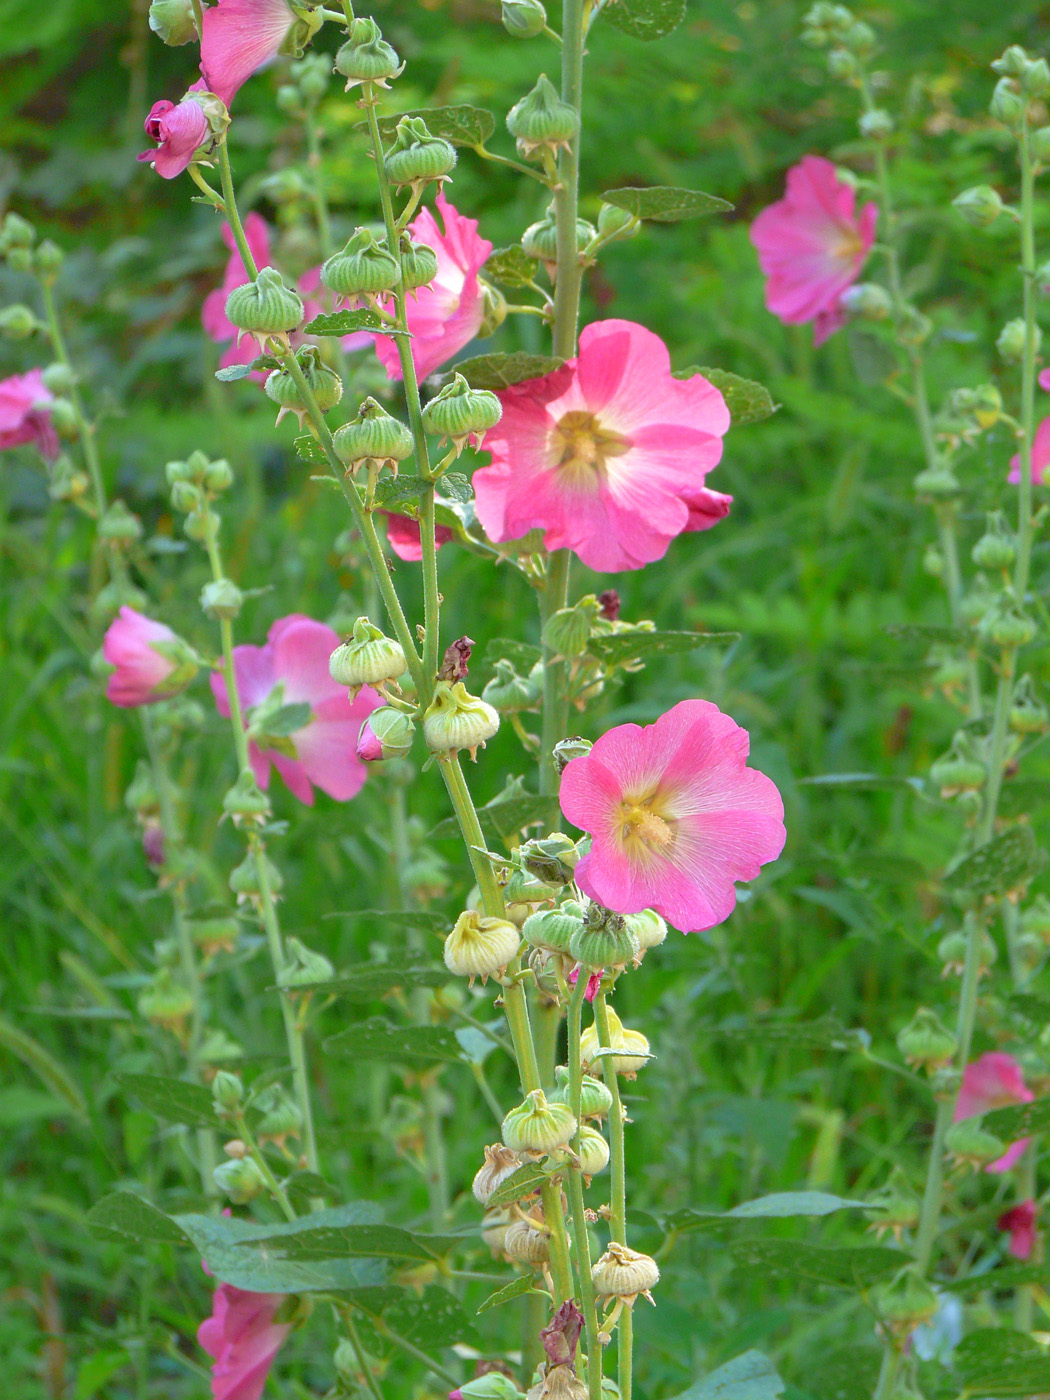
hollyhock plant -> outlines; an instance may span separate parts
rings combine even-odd
[[[462,216],[439,190],[435,201],[444,226],[443,233],[429,209],[423,209],[408,227],[413,240],[431,248],[437,256],[438,270],[434,280],[406,297],[406,312],[416,376],[423,380],[473,339],[480,329],[484,314],[484,297],[477,275],[494,246],[478,235],[478,222]],[[397,347],[392,337],[375,336],[376,350],[390,380],[402,378]]]
[[[1002,1052],[988,1052],[965,1067],[953,1117],[953,1123],[980,1116],[996,1107],[1032,1102],[1034,1094],[1025,1084],[1021,1068],[1014,1058]],[[1010,1145],[1004,1155],[984,1168],[989,1173],[1002,1173],[1013,1167],[1023,1154],[1029,1142],[1027,1137]]]
[[[856,281],[873,244],[878,213],[876,203],[868,202],[857,213],[855,188],[839,177],[833,164],[820,156],[807,156],[788,171],[786,195],[759,214],[750,228],[750,239],[758,253],[761,269],[767,280],[765,294],[767,309],[787,325],[814,322],[814,341],[818,346],[843,324],[846,316],[840,304],[841,294]]]
[[[999,1229],[1009,1232],[1010,1237],[1007,1248],[1011,1255],[1021,1261],[1029,1260],[1034,1247],[1036,1235],[1035,1224],[1038,1208],[1034,1200],[1028,1199],[1013,1207],[998,1218],[997,1223]]]
[[[617,913],[630,914],[651,908],[683,932],[706,930],[726,920],[736,905],[734,881],[755,879],[762,865],[778,857],[785,841],[782,799],[773,781],[746,765],[750,736],[710,701],[682,701],[649,726],[621,725],[600,736],[590,751],[571,760],[561,776],[560,801],[565,818],[593,836],[590,850],[575,867],[575,881],[585,894]]]
[[[275,1316],[288,1295],[247,1291],[223,1282],[215,1290],[211,1315],[200,1326],[197,1333],[198,1342],[213,1359],[212,1374],[212,1400],[259,1400],[275,1357],[291,1330],[291,1324],[274,1322]]]
[[[25,444],[34,445],[45,458],[52,459],[58,455],[59,444],[47,407],[54,398],[44,384],[41,370],[35,367],[24,374],[11,376],[0,382],[0,450]]]
[[[204,108],[195,94],[204,91],[205,83],[199,82],[193,85],[177,105],[167,100],[155,102],[143,124],[146,134],[159,145],[138,155],[137,160],[151,162],[156,172],[164,179],[173,179],[188,167],[197,152],[212,136],[212,128]]]
[[[340,802],[352,798],[364,784],[367,768],[355,753],[359,732],[365,717],[384,702],[370,687],[363,687],[353,701],[329,673],[329,658],[341,641],[332,629],[303,615],[296,614],[280,619],[270,629],[265,646],[242,645],[233,649],[237,691],[249,730],[251,764],[260,787],[267,788],[272,763],[292,793],[307,806],[314,803],[313,784]],[[282,707],[309,705],[309,719],[289,734],[268,734],[266,725]],[[213,672],[210,680],[218,709],[227,717],[230,712],[225,677]]]
[[[219,0],[218,4],[204,9],[200,68],[208,89],[219,97],[228,107],[244,82],[262,66],[276,57],[298,17],[285,0]]]
[[[1050,417],[1045,417],[1039,423],[1033,436],[1032,451],[1031,478],[1034,485],[1040,486],[1050,484],[1050,478],[1046,474],[1050,464]],[[1010,471],[1008,477],[1010,483],[1019,484],[1021,479],[1021,461],[1020,454],[1015,454],[1010,460]]]
[[[705,528],[699,517],[717,512],[721,506],[699,504],[706,474],[719,462],[730,417],[723,395],[699,373],[681,381],[671,375],[669,352],[661,339],[640,325],[619,319],[591,324],[581,332],[578,357],[547,376],[517,384],[499,394],[504,416],[485,436],[493,461],[473,474],[477,515],[490,538],[498,542],[520,538],[533,528],[543,528],[546,549],[571,548],[588,567],[600,571],[636,569],[663,556],[673,538],[688,529]]]
[[[106,694],[111,703],[121,707],[134,707],[166,700],[181,692],[199,670],[197,658],[187,643],[168,627],[145,616],[125,605],[107,629],[102,646],[103,658],[116,670],[109,676]]]
[[[381,512],[387,519],[387,541],[393,553],[403,560],[409,562],[419,562],[422,558],[422,548],[420,528],[418,521],[393,512]],[[455,538],[454,530],[438,524],[435,528],[435,547],[440,548]]]

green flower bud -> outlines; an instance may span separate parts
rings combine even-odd
[[[453,378],[424,408],[422,417],[425,430],[450,441],[458,456],[469,439],[476,448],[480,448],[486,431],[498,423],[502,415],[502,407],[496,395],[490,391],[473,389],[462,375],[456,373]]]
[[[994,71],[1005,77],[1018,78],[1024,74],[1029,62],[1026,52],[1020,45],[1010,45],[1000,58],[992,62],[991,66]]]
[[[189,987],[177,980],[169,970],[161,969],[138,999],[137,1010],[151,1023],[169,1031],[181,1040],[194,1006],[193,994]]]
[[[229,887],[236,894],[238,904],[247,901],[255,904],[261,899],[262,880],[264,876],[271,896],[277,894],[283,886],[283,879],[279,870],[264,853],[260,853],[250,849],[239,866],[235,867],[229,878]]]
[[[520,676],[515,670],[512,663],[501,657],[495,664],[496,675],[485,686],[481,697],[503,713],[515,713],[534,708],[542,697],[542,686]]]
[[[476,977],[481,977],[483,985],[489,976],[502,977],[519,951],[521,939],[517,926],[507,920],[481,916],[476,911],[468,910],[460,914],[452,931],[445,940],[443,957],[446,967],[455,975],[468,977],[470,986]]]
[[[629,1078],[635,1077],[636,1073],[648,1063],[650,1056],[650,1047],[647,1038],[639,1032],[625,1028],[614,1011],[610,1007],[607,1011],[611,1041],[610,1045],[601,1047],[596,1024],[592,1023],[581,1035],[581,1057],[588,1069],[595,1051],[602,1048],[628,1052],[609,1057],[617,1074]],[[606,1057],[594,1060],[593,1071],[595,1075],[603,1073]]]
[[[907,1063],[929,1070],[937,1069],[951,1062],[957,1046],[956,1038],[931,1010],[919,1008],[909,1023],[897,1034],[897,1046]]]
[[[235,825],[239,826],[245,823],[252,825],[263,824],[269,817],[271,810],[269,800],[259,787],[252,771],[246,771],[240,775],[225,795],[223,801],[224,812],[233,819]]]
[[[651,909],[646,909],[637,914],[626,916],[626,924],[628,930],[638,945],[640,955],[649,949],[661,945],[666,939],[668,930],[667,925],[661,916]]]
[[[51,400],[47,407],[51,422],[55,430],[60,436],[70,439],[79,437],[80,427],[74,406],[70,400],[60,397],[56,397]]]
[[[378,468],[388,465],[396,473],[398,463],[410,456],[414,447],[412,435],[408,427],[387,413],[374,398],[369,397],[361,405],[357,417],[338,429],[334,436],[334,444],[337,454],[351,474],[363,465]]]
[[[222,1163],[213,1170],[213,1178],[220,1191],[235,1204],[246,1204],[266,1190],[266,1182],[260,1169],[252,1158],[246,1157]]]
[[[568,1144],[577,1130],[577,1122],[568,1106],[562,1103],[549,1103],[540,1089],[528,1093],[523,1103],[509,1111],[503,1120],[502,1135],[505,1144],[515,1152],[543,1155]]]
[[[659,1281],[659,1269],[655,1261],[649,1256],[638,1252],[623,1244],[613,1241],[592,1268],[591,1275],[595,1292],[598,1298],[621,1298],[631,1305],[640,1293],[651,1301],[650,1291]]]
[[[278,1090],[271,1100],[272,1106],[267,1107],[255,1130],[260,1142],[274,1142],[281,1148],[289,1137],[301,1138],[302,1114],[298,1107],[283,1090]]]
[[[862,137],[873,140],[885,140],[892,134],[895,128],[892,116],[886,111],[882,109],[874,109],[862,114],[858,122],[859,131]]]
[[[362,724],[356,748],[357,756],[366,762],[385,760],[406,756],[410,752],[414,738],[415,726],[408,715],[392,707],[383,707],[373,711]]]
[[[318,102],[325,96],[330,82],[330,70],[328,58],[318,53],[306,55],[292,72],[303,98],[312,104]]]
[[[892,301],[886,289],[875,283],[859,283],[845,290],[840,299],[841,305],[850,315],[873,321],[885,321],[892,311]]]
[[[972,558],[980,568],[990,570],[1007,569],[1013,564],[1016,554],[1014,537],[1008,532],[1002,512],[989,513],[986,533],[975,544],[972,551]]]
[[[522,928],[522,932],[527,942],[535,947],[566,956],[570,956],[570,946],[574,936],[583,929],[583,917],[581,907],[574,901],[568,901],[557,908],[538,911],[527,918]]]
[[[563,886],[572,880],[580,856],[575,842],[563,833],[557,832],[543,838],[533,838],[520,844],[515,855],[516,863],[537,878],[552,886]]]
[[[581,1119],[594,1118],[600,1119],[607,1117],[613,1106],[612,1093],[602,1081],[589,1075],[582,1075],[581,1080]],[[558,1066],[555,1071],[558,1087],[553,1097],[564,1102],[570,1102],[569,1089],[569,1072],[567,1066]]]
[[[457,158],[456,150],[450,143],[431,134],[422,118],[403,117],[397,125],[394,145],[384,158],[384,166],[388,179],[397,186],[443,180],[455,166]]]
[[[1029,132],[1029,153],[1033,160],[1040,165],[1050,164],[1050,127],[1044,126]]]
[[[118,499],[112,503],[98,521],[97,532],[99,539],[108,543],[125,545],[139,540],[143,534],[140,519],[131,513],[123,501]]]
[[[945,1135],[945,1147],[954,1160],[975,1169],[980,1169],[1004,1155],[1007,1145],[996,1136],[983,1128],[979,1118],[970,1118],[951,1125]]]
[[[212,1081],[211,1089],[214,1102],[219,1109],[227,1111],[237,1111],[241,1106],[244,1099],[244,1086],[240,1078],[234,1073],[224,1070],[219,1070]]]
[[[1027,335],[1025,320],[1016,317],[1005,325],[997,338],[996,345],[1002,358],[1008,362],[1019,362],[1024,355]],[[1038,327],[1034,327],[1034,349],[1037,354],[1041,341],[1041,333]]]
[[[1025,100],[1016,92],[1010,79],[1004,76],[996,83],[989,109],[993,118],[1012,130],[1018,130],[1023,123],[1026,107]]]
[[[501,9],[501,17],[504,28],[512,37],[523,39],[535,37],[542,33],[547,25],[547,15],[541,0],[502,0]]]
[[[951,750],[931,765],[930,774],[931,780],[940,790],[942,797],[949,798],[964,792],[977,791],[984,785],[987,775],[985,764],[980,759],[975,751],[973,741],[967,733],[961,732],[954,737]]]
[[[535,86],[528,94],[512,107],[506,119],[508,130],[515,137],[518,151],[526,159],[541,158],[544,151],[555,153],[559,148],[568,149],[579,128],[579,114],[573,106],[562,101],[557,91],[542,73]]]
[[[203,505],[203,499],[199,488],[190,482],[176,480],[172,486],[171,493],[171,501],[174,508],[183,513],[195,512]]]
[[[1009,728],[1015,733],[1028,736],[1045,732],[1050,722],[1050,713],[1037,696],[1031,676],[1026,674],[1018,684],[1015,690],[1009,714]]]
[[[307,346],[297,352],[296,358],[305,379],[320,410],[326,412],[337,404],[342,397],[343,385],[338,375],[321,361],[320,352],[316,346]],[[265,382],[265,393],[279,408],[277,425],[288,412],[295,416],[302,428],[309,409],[293,376],[282,368],[271,372]]]
[[[77,377],[74,371],[64,363],[56,361],[45,368],[42,372],[42,381],[47,389],[53,394],[60,395],[69,395],[77,382]]]
[[[607,242],[627,239],[635,236],[641,230],[641,221],[628,211],[614,205],[603,203],[600,208],[597,221],[597,232],[603,241]]]
[[[639,949],[627,927],[625,919],[619,915],[610,915],[597,925],[589,917],[574,935],[570,944],[570,955],[587,971],[600,971],[605,968],[622,969],[637,956]]]
[[[36,231],[30,223],[14,212],[7,212],[0,228],[0,248],[5,254],[16,248],[30,249],[36,240]]]
[[[408,233],[401,234],[400,247],[402,283],[404,290],[409,291],[428,284],[436,277],[438,270],[437,254],[426,244],[413,242]]]
[[[597,614],[597,607],[588,607],[582,599],[576,606],[557,610],[550,618],[543,629],[543,641],[556,656],[574,659],[584,654],[591,634],[593,623]]]
[[[149,9],[149,28],[168,46],[181,46],[198,40],[193,7],[191,0],[152,0]]]
[[[40,324],[30,308],[22,304],[13,304],[0,311],[0,333],[12,340],[21,340],[29,338],[37,329]]]
[[[964,931],[958,930],[945,935],[938,943],[937,954],[943,965],[945,974],[954,973],[961,976],[964,971],[968,937]],[[990,934],[985,929],[982,933],[978,950],[978,976],[986,974],[998,956],[998,949]]]
[[[550,210],[544,219],[528,227],[522,235],[522,247],[527,256],[543,262],[549,274],[553,279],[557,256],[557,230],[553,214]],[[593,225],[582,219],[578,219],[576,227],[577,237],[577,249],[581,253],[598,234]]]
[[[232,916],[210,918],[192,919],[189,924],[194,943],[205,958],[210,958],[221,952],[233,953],[236,949],[240,928],[238,920]]]
[[[829,74],[835,79],[849,81],[857,77],[860,71],[860,65],[855,54],[845,48],[834,48],[829,52],[827,61]]]
[[[953,199],[952,204],[967,223],[976,228],[988,227],[997,220],[1003,209],[1003,203],[997,192],[987,184],[966,189]]]
[[[584,1125],[579,1128],[577,1152],[583,1174],[588,1178],[600,1173],[608,1166],[610,1155],[609,1144],[597,1129],[589,1125]]]
[[[289,958],[277,976],[277,985],[285,990],[327,982],[334,978],[334,966],[327,957],[310,949],[298,938],[290,937],[286,941],[286,948]]]
[[[231,291],[226,302],[225,313],[230,322],[239,329],[238,341],[245,332],[254,337],[260,344],[270,335],[277,335],[289,332],[300,324],[304,315],[303,302],[296,292],[287,286],[275,268],[263,266],[254,282],[249,282]]]
[[[1023,92],[1030,97],[1039,97],[1045,95],[1050,87],[1050,66],[1044,58],[1040,58],[1028,62],[1020,76],[1020,84]]]
[[[321,282],[340,298],[356,299],[361,296],[374,303],[379,296],[397,288],[401,281],[401,268],[398,258],[378,242],[369,229],[359,226],[342,250],[327,260],[321,267]]]
[[[390,80],[398,77],[404,67],[393,47],[383,39],[379,28],[372,19],[362,18],[353,20],[348,41],[339,49],[335,61],[335,70],[347,78],[346,91],[357,84],[372,83],[387,89]]]
[[[29,249],[18,246],[14,246],[6,251],[6,261],[11,270],[21,273],[28,273],[32,271],[33,265],[32,253]]]
[[[493,707],[467,691],[463,682],[437,681],[432,700],[424,715],[423,726],[424,736],[429,748],[438,753],[454,752],[466,749],[475,760],[477,747],[483,747],[499,728],[499,714]]]
[[[523,904],[545,903],[551,900],[554,893],[550,885],[537,879],[522,869],[512,868],[508,875],[504,890],[506,901],[510,904],[518,903]]]
[[[302,118],[304,114],[302,99],[298,87],[290,83],[284,83],[278,87],[276,95],[276,107],[281,114],[294,120]]]
[[[34,267],[40,277],[46,282],[53,282],[58,275],[65,261],[65,254],[57,244],[49,239],[44,239],[37,248],[34,257]]]
[[[395,680],[406,671],[406,659],[402,648],[397,642],[387,637],[366,618],[360,616],[354,623],[352,636],[331,654],[328,668],[332,677],[338,684],[350,687],[352,699],[363,685],[376,685]]]
[[[880,1285],[873,1291],[872,1298],[875,1311],[882,1325],[901,1341],[911,1335],[918,1326],[929,1322],[935,1315],[939,1305],[937,1292],[915,1271],[910,1269],[887,1284]]]
[[[500,290],[479,277],[478,285],[482,295],[483,315],[477,334],[480,339],[492,336],[506,318],[508,310],[506,299]]]
[[[1008,605],[999,605],[991,609],[978,623],[978,634],[983,640],[988,641],[1005,650],[1012,650],[1022,647],[1032,640],[1036,632],[1036,626],[1032,619],[1025,615],[1016,607]]]
[[[942,499],[957,495],[961,489],[958,480],[950,469],[944,466],[937,466],[925,470],[917,474],[914,480],[915,490],[919,496]]]

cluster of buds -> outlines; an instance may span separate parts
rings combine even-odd
[[[165,468],[173,508],[185,515],[184,530],[188,537],[199,542],[205,541],[220,526],[220,517],[213,507],[214,501],[233,484],[233,473],[227,459],[210,460],[199,450],[194,452],[184,461],[169,461]],[[236,617],[242,599],[230,584],[218,595],[205,589],[202,601],[212,616]],[[211,611],[213,606],[227,611]]]
[[[991,116],[1011,130],[1019,133],[1029,118],[1031,105],[1045,98],[1050,89],[1050,67],[1045,59],[1030,60],[1023,47],[1011,44],[991,66],[999,76],[990,103]],[[1038,161],[1050,156],[1050,128],[1039,128],[1029,133],[1029,146]]]
[[[51,285],[56,280],[64,262],[64,254],[59,246],[49,239],[41,240],[38,244],[35,227],[13,211],[6,214],[0,227],[0,255],[13,271],[34,274],[44,285]]]

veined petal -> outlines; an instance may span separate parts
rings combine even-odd
[[[204,10],[200,68],[208,87],[229,107],[237,91],[256,70],[276,56],[295,19],[294,13],[285,0],[221,0]]]

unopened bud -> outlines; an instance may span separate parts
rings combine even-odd
[[[300,324],[304,315],[303,302],[296,292],[285,284],[279,272],[274,268],[268,266],[260,269],[257,279],[231,290],[226,302],[225,311],[227,318],[239,331],[237,339],[244,333],[254,336],[260,342],[270,335],[277,335],[289,332]]]
[[[942,1023],[933,1012],[925,1008],[918,1008],[910,1023],[897,1034],[897,1045],[907,1063],[929,1070],[941,1067],[951,1062],[956,1049],[956,1037]]]
[[[1025,320],[1016,317],[1004,326],[996,341],[996,346],[1002,358],[1008,362],[1019,362],[1024,354],[1027,341],[1027,330]],[[1033,326],[1034,339],[1033,344],[1033,353],[1038,354],[1041,338],[1041,332],[1037,326]]]
[[[477,1201],[484,1206],[498,1187],[519,1169],[522,1164],[518,1154],[501,1143],[485,1147],[483,1164],[474,1177],[472,1187],[473,1193]]]
[[[277,975],[277,983],[281,988],[288,989],[330,981],[334,976],[334,965],[323,955],[310,949],[297,938],[289,937],[286,941],[286,947],[289,959]]]
[[[874,321],[882,321],[888,318],[892,309],[892,300],[886,289],[875,283],[859,283],[845,290],[840,299],[841,306],[851,315]]]
[[[227,577],[207,583],[202,589],[200,600],[201,606],[206,615],[216,619],[232,620],[239,615],[243,601],[241,590]]]
[[[332,653],[329,662],[329,673],[337,684],[349,686],[352,697],[364,685],[377,685],[397,680],[406,670],[406,658],[403,650],[397,642],[387,637],[365,617],[359,617],[354,624],[352,636]]]
[[[416,728],[409,716],[403,712],[389,706],[374,710],[362,724],[356,747],[356,756],[366,762],[371,762],[403,757],[410,752]]]
[[[403,117],[397,125],[394,145],[384,158],[384,167],[388,178],[396,185],[421,184],[430,181],[442,181],[455,167],[457,156],[456,150],[448,141],[432,136],[422,118]]]
[[[489,976],[502,977],[511,961],[517,956],[522,939],[516,926],[507,920],[482,916],[475,911],[467,910],[460,914],[444,945],[444,963],[453,974],[468,977],[471,986],[475,977],[480,977],[484,985]]]
[[[859,120],[858,125],[861,135],[867,139],[876,140],[885,140],[894,132],[894,121],[889,112],[876,108],[862,114]]]
[[[239,1109],[244,1099],[244,1086],[239,1076],[229,1071],[219,1070],[215,1075],[211,1085],[213,1100],[218,1107],[225,1111],[234,1111]]]
[[[1004,76],[996,83],[989,109],[992,117],[1014,131],[1023,123],[1026,105],[1025,100],[1015,91],[1010,79]]]
[[[23,340],[31,336],[38,327],[39,322],[30,308],[22,304],[13,304],[0,311],[0,333],[12,340]]]
[[[1003,203],[997,192],[989,185],[981,185],[964,190],[952,200],[952,205],[969,225],[978,228],[988,227],[997,220],[1003,209]]]
[[[568,1143],[577,1131],[577,1122],[568,1106],[562,1103],[549,1103],[540,1089],[528,1093],[524,1102],[508,1112],[503,1121],[502,1134],[504,1143],[514,1151],[542,1155]]]
[[[266,1182],[260,1169],[251,1157],[229,1160],[216,1167],[213,1172],[213,1178],[220,1191],[224,1194],[235,1204],[245,1204],[260,1195],[266,1188]]]
[[[501,16],[504,29],[513,37],[523,39],[535,37],[543,32],[547,24],[547,15],[541,0],[502,0],[501,9]]]
[[[555,152],[559,149],[567,149],[579,128],[579,112],[569,103],[563,102],[558,92],[545,75],[541,74],[534,88],[511,109],[506,118],[507,128],[515,138],[519,153],[527,159],[540,157],[544,151]]]

